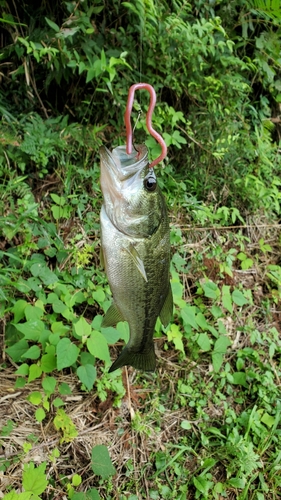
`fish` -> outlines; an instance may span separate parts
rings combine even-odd
[[[143,145],[135,146],[131,154],[127,154],[125,146],[117,146],[112,152],[104,146],[100,148],[101,169],[100,178],[103,201],[100,215],[101,233],[101,256],[114,301],[103,318],[102,327],[114,326],[120,321],[128,321],[130,333],[128,342],[110,368],[109,373],[126,365],[142,371],[154,371],[156,367],[156,358],[153,340],[156,321],[159,316],[164,327],[169,324],[173,311],[173,300],[169,274],[170,264],[170,241],[169,222],[166,201],[160,189],[153,169],[149,167],[147,147]]]

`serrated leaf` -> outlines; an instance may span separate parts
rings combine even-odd
[[[107,362],[110,362],[110,358],[108,346],[107,342],[103,335],[100,332],[93,330],[89,338],[87,340],[87,347],[90,353],[96,357],[97,358],[103,360]]]
[[[104,479],[114,475],[116,471],[112,463],[107,447],[104,445],[96,445],[92,450],[92,469],[94,473],[100,476]]]
[[[87,364],[86,365],[80,366],[77,370],[77,374],[80,380],[85,386],[88,390],[92,390],[96,377],[96,369],[93,365]]]
[[[46,462],[41,463],[36,469],[33,462],[29,463],[25,463],[23,467],[23,477],[22,479],[23,487],[26,491],[30,492],[34,495],[40,495],[46,490],[48,483],[47,479],[45,474]]]
[[[243,293],[239,290],[235,289],[232,293],[232,297],[233,301],[236,305],[241,306],[248,304],[248,300],[245,297]]]
[[[57,359],[57,368],[58,370],[62,370],[64,368],[69,367],[75,363],[78,357],[79,353],[79,348],[74,344],[67,338],[62,338],[58,343],[56,347]]]

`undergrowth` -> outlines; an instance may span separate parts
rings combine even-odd
[[[100,2],[11,3],[1,0],[2,35],[0,108],[2,116],[0,138],[0,315],[1,325],[0,404],[0,498],[92,500],[105,499],[241,499],[270,500],[279,498],[281,483],[280,422],[280,312],[281,284],[279,210],[280,205],[280,9],[276,2],[246,1],[209,3],[203,2]],[[154,85],[159,99],[153,119],[155,128],[162,133],[170,150],[164,169],[157,171],[158,182],[166,197],[171,219],[171,279],[174,301],[174,320],[166,329],[156,323],[157,371],[152,374],[138,373],[131,368],[108,374],[110,361],[128,338],[128,325],[121,322],[114,328],[101,328],[102,317],[111,304],[111,294],[100,260],[99,212],[101,205],[98,149],[103,144],[116,146],[125,142],[123,119],[129,85],[141,79]],[[147,138],[144,115],[148,103],[142,93],[135,102],[134,112],[143,111],[135,132],[138,142],[146,142],[153,159],[159,152],[154,139]]]

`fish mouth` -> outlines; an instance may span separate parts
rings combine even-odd
[[[137,150],[134,148],[131,154],[127,154],[126,150],[126,146],[119,146],[112,150],[112,152],[104,146],[100,148],[100,154],[102,167],[104,167],[108,174],[115,180],[122,181],[127,179],[136,173],[143,170],[147,166],[148,162],[148,151],[146,146],[142,144],[137,146]]]

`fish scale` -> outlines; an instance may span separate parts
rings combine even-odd
[[[169,224],[165,199],[158,185],[154,191],[150,192],[145,187],[147,178],[151,179],[151,183],[157,182],[155,175],[148,165],[146,146],[141,146],[141,156],[136,162],[136,151],[131,155],[125,154],[122,146],[115,149],[112,153],[106,148],[101,148],[101,184],[104,200],[101,212],[101,244],[105,269],[113,297],[113,303],[104,318],[102,326],[111,326],[122,320],[128,321],[130,331],[130,340],[110,369],[112,371],[125,365],[130,365],[141,370],[151,371],[155,369],[156,361],[153,340],[155,325],[158,315],[166,327],[172,314],[172,296],[169,278],[170,252]]]

